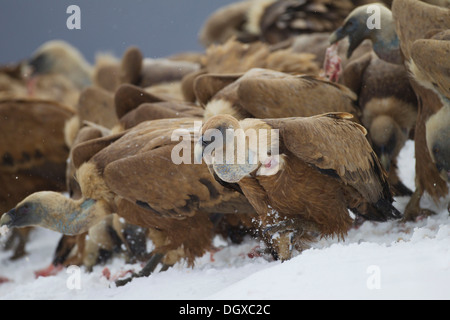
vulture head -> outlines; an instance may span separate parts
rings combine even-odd
[[[434,162],[444,181],[450,182],[450,125],[449,127],[450,119],[450,108],[444,106],[440,111],[431,117],[426,124],[426,138],[428,149]]]
[[[32,76],[52,74],[62,74],[72,81],[75,86],[81,90],[91,84],[91,67],[80,52],[74,47],[63,41],[58,41],[50,41],[44,44],[39,48],[35,52],[28,62],[28,66],[30,66],[32,70]]]
[[[210,170],[222,180],[228,183],[237,183],[244,178],[253,175],[272,175],[278,172],[280,161],[277,153],[274,148],[278,147],[277,134],[264,128],[260,128],[259,130],[243,128],[237,119],[228,115],[219,115],[211,118],[204,124],[201,130],[201,136],[196,145],[195,150],[195,154],[197,161],[205,160]],[[249,118],[248,122],[253,122]]]
[[[35,193],[26,198],[13,209],[3,215],[0,220],[0,227],[5,226],[9,228],[20,228],[24,227],[37,226],[45,228],[68,235],[77,235],[88,231],[91,224],[96,218],[105,215],[97,213],[98,203],[91,199],[75,201],[70,199],[59,193],[43,191]]]
[[[349,47],[347,53],[347,58],[350,58],[354,52],[364,40],[369,39],[372,41],[374,50],[380,58],[386,61],[397,64],[402,64],[400,49],[400,43],[394,27],[392,12],[383,4],[378,3],[361,6],[353,10],[345,20],[342,26],[335,31],[330,37],[330,43],[334,44],[347,37],[349,38]]]
[[[374,150],[377,154],[384,169],[388,172],[390,171],[390,167],[392,160],[396,158],[405,142],[407,141],[408,137],[407,132],[404,131],[394,119],[386,115],[381,115],[374,119],[370,126],[369,134],[372,141]]]

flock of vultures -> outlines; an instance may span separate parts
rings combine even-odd
[[[52,266],[39,274],[45,275],[70,265],[84,266],[88,270],[118,255],[128,262],[141,262],[144,266],[140,272],[116,283],[123,286],[134,277],[149,276],[159,265],[163,271],[181,261],[192,267],[197,258],[214,249],[212,241],[218,235],[236,244],[250,235],[263,243],[260,254],[286,261],[322,237],[344,238],[348,230],[367,221],[413,221],[434,213],[420,206],[420,199],[427,193],[437,204],[448,196],[450,175],[450,0],[396,0],[377,3],[367,0],[249,0],[232,3],[210,14],[199,32],[199,40],[204,46],[204,52],[183,52],[161,59],[146,59],[138,47],[129,47],[121,58],[101,54],[91,66],[76,48],[61,41],[45,42],[28,60],[0,67],[0,191],[1,229],[6,232],[5,249],[12,251],[12,260],[25,256],[30,232],[38,226],[61,233],[61,240],[55,246]],[[219,149],[210,154],[208,163],[195,164],[194,159],[205,159],[205,152],[214,141],[205,136],[210,129],[225,133],[235,130],[278,133],[278,139],[264,139],[268,152],[258,155],[256,163],[249,160],[253,151],[248,145],[243,164],[220,164]],[[415,191],[406,187],[397,175],[397,157],[407,140],[414,140],[416,167]],[[171,134],[182,128],[191,139],[184,151],[192,162],[178,164],[172,160],[173,148],[181,143]],[[233,139],[224,134],[220,151],[238,153]],[[408,196],[410,200],[403,213],[392,206],[396,196]],[[280,154],[272,154],[274,143]],[[194,122],[203,124],[195,130]],[[146,247],[151,240],[152,251]]]

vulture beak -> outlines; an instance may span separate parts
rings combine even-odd
[[[331,45],[335,44],[345,38],[347,35],[345,32],[343,27],[340,27],[330,36],[329,41]]]
[[[194,147],[194,158],[195,164],[201,164],[203,159],[203,138],[201,137],[197,142]]]
[[[0,227],[1,227],[5,226],[9,228],[13,226],[15,215],[15,209],[13,209],[8,212],[3,214],[3,215],[0,220]]]
[[[29,68],[30,68],[32,72],[31,73],[32,75],[36,75],[38,73],[43,73],[50,69],[51,65],[50,59],[45,55],[44,54],[40,54],[30,59],[27,64]]]
[[[382,166],[385,170],[387,172],[389,172],[390,168],[391,162],[390,156],[386,153],[382,153],[379,157],[380,162]]]

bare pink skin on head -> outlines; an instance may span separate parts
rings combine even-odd
[[[34,97],[36,93],[36,91],[37,77],[32,77],[28,79],[27,80],[26,84],[28,96],[30,97]]]
[[[333,82],[337,82],[338,81],[342,71],[342,59],[339,57],[338,52],[338,43],[336,43],[326,49],[326,54],[324,64],[324,72],[323,76],[329,81]]]

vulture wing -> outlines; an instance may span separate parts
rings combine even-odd
[[[194,216],[197,212],[233,213],[243,210],[247,213],[254,211],[242,195],[234,191],[226,189],[219,184],[209,172],[205,164],[198,165],[192,164],[176,164],[172,159],[173,148],[180,142],[171,140],[174,129],[183,128],[192,133],[195,119],[171,119],[143,123],[127,132],[124,136],[98,153],[91,159],[103,173],[103,178],[110,190],[117,195],[145,209],[150,213],[176,218],[182,218]],[[192,161],[195,141],[193,140],[184,145],[186,152],[190,152],[188,158]],[[182,155],[178,148],[174,153]]]
[[[256,118],[264,119],[271,118],[302,117],[307,117],[330,112],[347,112],[357,116],[357,111],[355,105],[356,95],[347,88],[341,85],[321,80],[317,78],[309,76],[289,76],[285,75],[272,78],[267,77],[242,79],[240,81],[238,92],[239,100],[242,107]]]
[[[428,4],[421,1],[401,0],[397,0],[393,2],[392,9],[394,20],[396,24],[396,30],[401,44],[401,48],[406,61],[410,61],[412,46],[416,40],[429,38],[435,33],[437,33],[442,30],[450,29],[450,10],[440,7]]]
[[[64,128],[65,124],[74,114],[70,109],[51,101],[37,100],[19,100],[5,100],[0,102],[0,134],[1,138],[0,151],[1,160],[0,167],[1,171],[12,172],[19,170],[26,170],[41,166],[47,163],[61,163],[62,159],[67,158],[68,154],[68,149],[64,141]]]
[[[335,113],[306,118],[299,118],[276,120],[270,120],[269,124],[280,131],[280,136],[286,148],[296,156],[306,162],[316,167],[324,173],[339,177],[345,183],[353,187],[366,199],[371,203],[375,203],[381,198],[392,199],[385,173],[365,136],[367,131],[361,126],[345,119],[351,118],[350,114],[340,113]]]
[[[442,40],[426,39],[418,40],[413,44],[411,51],[412,59],[423,76],[427,77],[428,82],[432,83],[438,91],[448,99],[450,99],[450,31],[446,31],[449,37],[448,41]]]

